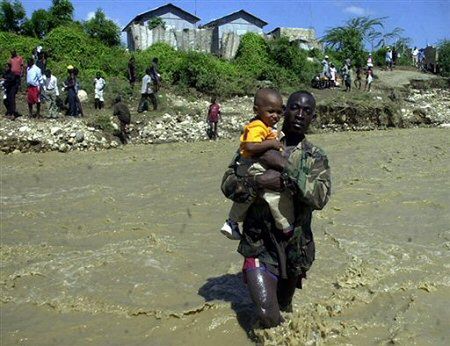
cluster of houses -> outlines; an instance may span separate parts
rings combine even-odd
[[[136,16],[122,29],[127,35],[127,42],[129,51],[143,50],[158,42],[164,42],[179,50],[194,50],[217,55],[229,60],[234,57],[237,51],[241,36],[247,33],[257,33],[269,39],[285,36],[297,44],[303,49],[322,48],[314,29],[294,28],[277,28],[266,34],[262,30],[268,23],[246,11],[241,10],[211,21],[200,26],[196,24],[202,19],[170,3],[163,6],[147,11]]]

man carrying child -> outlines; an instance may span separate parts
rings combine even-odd
[[[256,176],[263,173],[268,167],[262,166],[257,160],[259,156],[272,149],[278,150],[282,150],[283,146],[277,138],[277,133],[273,128],[280,119],[283,113],[283,103],[282,98],[279,92],[268,88],[257,90],[254,100],[254,111],[256,115],[245,127],[243,133],[240,138],[240,156],[236,161],[236,174],[239,176]],[[260,195],[267,202],[278,229],[287,234],[291,233],[293,229],[294,213],[290,192],[276,192],[268,190],[264,190]],[[229,213],[229,217],[221,228],[221,233],[231,239],[240,239],[241,235],[239,229],[238,222],[243,222],[247,211],[254,199],[250,198],[246,203],[234,203]]]

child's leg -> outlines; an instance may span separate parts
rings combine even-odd
[[[262,197],[267,202],[269,206],[277,228],[281,230],[285,233],[292,231],[294,226],[293,225],[295,220],[293,203],[292,202],[292,194],[288,191],[284,191],[280,193],[273,191],[265,191]]]

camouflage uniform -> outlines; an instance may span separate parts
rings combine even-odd
[[[290,237],[285,236],[280,230],[276,229],[274,221],[266,202],[258,197],[249,209],[243,226],[244,232],[237,251],[245,257],[256,257],[274,274],[284,279],[297,275],[304,275],[311,265],[315,257],[315,247],[311,227],[312,211],[322,209],[328,202],[331,190],[331,179],[327,156],[324,152],[304,139],[295,147],[287,148],[287,152],[290,153],[287,166],[282,174],[285,187],[290,189],[293,193],[295,220],[294,234]],[[225,173],[222,188],[224,193],[232,190],[232,186],[249,187],[249,183],[237,183],[230,178],[230,170]]]

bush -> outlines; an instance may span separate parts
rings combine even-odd
[[[11,55],[11,50],[16,50],[18,55],[22,56],[25,60],[31,56],[32,49],[38,45],[40,41],[35,38],[27,37],[11,33],[5,32],[0,32],[0,58],[2,62],[8,61]]]
[[[269,56],[267,43],[262,36],[254,33],[247,33],[241,37],[240,44],[235,58],[235,62],[240,68],[242,72],[257,80],[262,80],[261,72],[268,68],[269,60]]]
[[[450,77],[450,40],[445,40],[439,44],[438,56],[438,60],[440,72],[441,75],[445,77]]]

